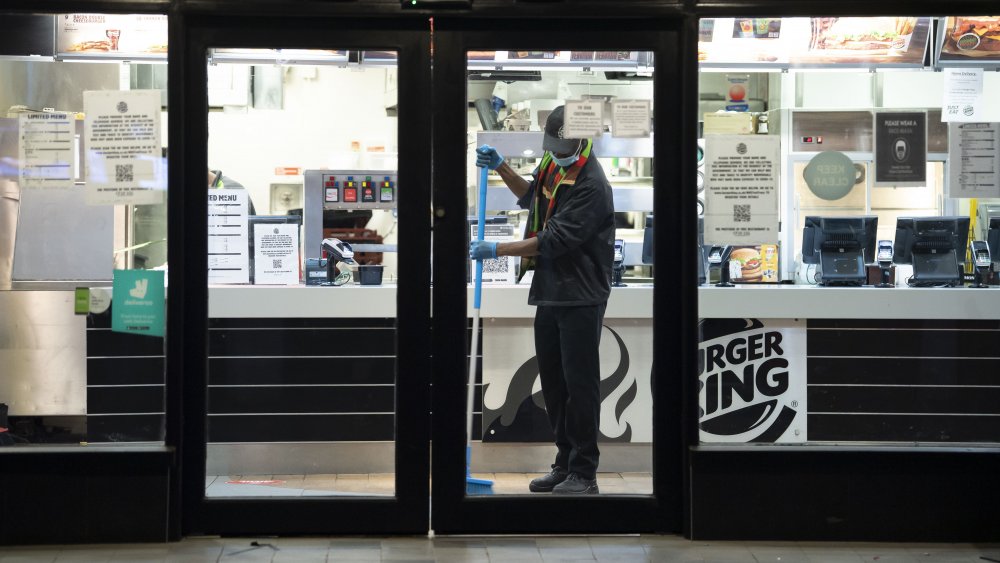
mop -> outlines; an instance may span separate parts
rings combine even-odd
[[[474,295],[474,307],[470,358],[468,374],[466,434],[467,438],[466,457],[467,472],[466,476],[467,494],[492,494],[493,481],[473,478],[471,474],[471,445],[472,437],[476,371],[479,334],[483,263],[482,259],[477,258]],[[485,208],[487,185],[488,168],[484,167],[480,169],[478,204],[478,217],[477,240],[484,241],[485,221]]]

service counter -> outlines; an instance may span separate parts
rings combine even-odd
[[[704,318],[762,318],[994,320],[1000,319],[1000,302],[998,288],[979,289],[963,288],[918,288],[828,287],[801,285],[738,285],[732,288],[722,288],[706,285],[699,288],[699,317]],[[262,286],[214,286],[210,288],[209,314],[211,318],[390,318],[396,316],[395,284],[384,284],[380,286],[306,287]],[[527,287],[511,285],[484,287],[481,309],[482,318],[533,318],[535,308],[527,304]],[[614,288],[608,304],[606,318],[638,319],[650,318],[652,314],[653,284],[631,284],[625,287]],[[470,287],[467,300],[472,315],[472,291]]]
[[[699,290],[702,395],[702,441],[706,443],[973,443],[993,441],[1000,433],[1000,393],[991,374],[1000,373],[1000,360],[992,350],[1000,331],[1000,295],[995,288],[841,288],[782,285],[726,287],[703,286]],[[374,374],[373,366],[360,367],[366,355],[390,371],[396,309],[395,286],[303,287],[211,287],[212,369],[235,369],[225,355],[238,354],[240,369],[257,370],[244,356],[322,356],[334,349],[351,356],[357,370]],[[527,305],[527,286],[484,287],[482,306],[482,376],[486,382],[482,419],[476,417],[476,433],[486,442],[548,442],[549,431],[534,380],[533,307]],[[651,442],[652,311],[653,285],[634,284],[611,291],[601,348],[603,381],[602,436],[607,441],[634,443]],[[391,416],[391,395],[385,396],[382,414]],[[327,335],[304,336],[300,329],[311,327]],[[293,368],[268,357],[273,369]],[[380,372],[375,379],[386,384],[393,379]],[[466,298],[472,315],[472,288]],[[279,381],[299,380],[290,373]],[[389,439],[382,432],[368,439]],[[280,332],[297,330],[295,338]],[[320,363],[309,369],[324,371]]]

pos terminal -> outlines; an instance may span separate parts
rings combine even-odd
[[[985,288],[990,287],[984,282],[992,265],[992,261],[989,247],[986,241],[975,240],[970,243],[970,251],[973,262],[975,277],[975,282],[969,287],[976,288]]]

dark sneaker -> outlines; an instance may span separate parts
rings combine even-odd
[[[598,494],[599,490],[596,479],[586,479],[576,473],[570,473],[563,482],[556,486],[552,490],[553,494]]]
[[[559,467],[554,467],[550,473],[544,476],[532,480],[529,485],[530,492],[551,492],[555,486],[566,480],[568,473],[563,469]]]

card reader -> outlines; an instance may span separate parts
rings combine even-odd
[[[890,240],[879,240],[877,244],[876,261],[881,271],[881,282],[876,286],[881,288],[889,287],[893,287],[893,284],[889,282],[890,272],[893,261],[893,242]]]
[[[992,262],[990,250],[987,241],[975,240],[970,242],[970,251],[973,262],[975,277],[975,282],[969,287],[976,288],[987,288],[988,286],[985,282],[986,277],[991,268]]]
[[[732,246],[713,246],[709,251],[707,258],[709,268],[718,267],[720,270],[720,280],[715,287],[734,287],[734,284],[730,282],[732,266],[729,259],[732,251]],[[737,271],[742,270],[737,264]]]
[[[612,287],[623,287],[627,284],[622,283],[623,275],[625,270],[624,259],[624,239],[616,239],[614,242],[614,249],[612,275]]]

